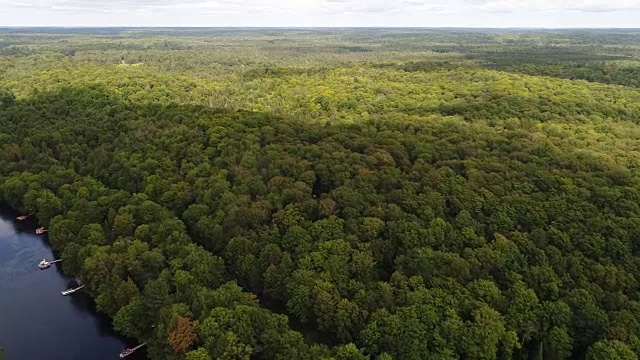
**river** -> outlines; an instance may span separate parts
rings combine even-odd
[[[107,317],[97,313],[91,299],[81,291],[70,296],[62,296],[61,292],[69,287],[73,279],[63,275],[57,263],[49,269],[41,271],[36,266],[41,259],[53,260],[54,256],[52,249],[43,236],[37,236],[34,232],[35,224],[31,222],[19,222],[14,219],[18,215],[6,207],[0,205],[0,346],[4,348],[5,360],[112,360],[119,359],[119,353],[127,345],[133,345],[114,332]],[[126,360],[141,360],[146,358],[143,350],[131,356]]]

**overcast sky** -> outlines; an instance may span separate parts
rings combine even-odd
[[[314,27],[333,26],[487,27],[640,27],[640,0],[181,0],[0,0],[0,26],[257,26],[310,26]]]

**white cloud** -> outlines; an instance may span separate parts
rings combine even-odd
[[[592,26],[629,27],[640,26],[640,0],[405,0],[0,0],[0,26],[75,25],[102,26],[114,25],[153,26],[382,26],[441,26],[526,27],[579,27]]]
[[[463,0],[464,4],[469,7],[480,11],[493,12],[532,11],[573,11],[596,12],[631,11],[640,10],[640,0],[534,0],[520,1],[498,0]]]

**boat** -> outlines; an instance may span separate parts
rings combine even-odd
[[[44,259],[43,260],[42,259],[38,265],[38,267],[40,270],[44,270],[47,269],[51,267],[51,263],[50,263]]]
[[[40,227],[36,229],[35,232],[37,235],[41,235],[48,231],[48,229],[47,231],[44,227]]]
[[[28,215],[21,215],[17,217],[16,220],[21,221],[23,221],[27,219],[28,217]]]

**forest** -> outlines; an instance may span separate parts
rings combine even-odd
[[[62,254],[64,273],[81,277],[98,310],[110,316],[118,333],[147,342],[151,360],[262,359],[410,360],[483,359],[637,359],[640,352],[640,31],[624,30],[318,29],[4,29],[0,29],[0,202],[20,211],[34,213],[39,223],[50,229],[49,241]]]

